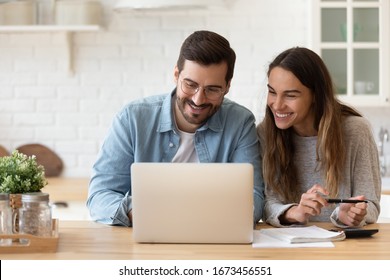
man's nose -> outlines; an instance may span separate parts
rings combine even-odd
[[[193,95],[192,100],[196,105],[200,105],[206,102],[207,98],[206,96],[205,89],[203,87],[199,87],[198,91],[197,93]]]

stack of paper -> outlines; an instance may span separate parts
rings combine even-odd
[[[343,231],[338,232],[334,232],[326,230],[316,226],[311,226],[307,227],[300,227],[278,228],[272,228],[262,229],[254,232],[254,236],[253,247],[333,247],[332,241],[337,241],[344,240],[346,236]]]

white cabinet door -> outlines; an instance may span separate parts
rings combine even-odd
[[[388,0],[313,0],[312,5],[312,29],[313,49],[322,57],[331,73],[340,99],[352,105],[367,106],[389,106],[390,102],[389,85],[389,67],[390,61],[389,50],[389,17],[390,13]]]

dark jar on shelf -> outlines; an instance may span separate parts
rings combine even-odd
[[[19,234],[29,234],[37,236],[46,237],[50,237],[52,234],[52,216],[51,209],[49,203],[49,194],[45,193],[38,192],[34,193],[30,193],[22,194],[22,206],[19,210]]]

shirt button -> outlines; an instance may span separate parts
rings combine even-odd
[[[175,145],[172,143],[173,142],[169,143],[169,147],[171,147],[171,148]]]

